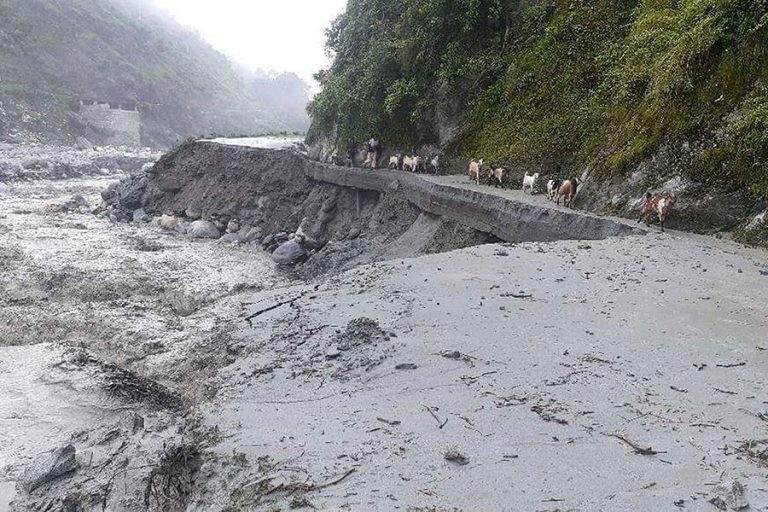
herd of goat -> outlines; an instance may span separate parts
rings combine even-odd
[[[469,162],[469,178],[477,184],[485,183],[504,188],[510,182],[508,169],[500,167],[494,169],[486,170],[483,165],[483,159]],[[547,184],[547,196],[551,201],[556,202],[559,206],[561,199],[566,207],[572,207],[573,199],[575,198],[580,182],[577,178],[563,179],[550,179]],[[526,172],[522,181],[522,192],[529,191],[532,196],[535,192],[536,188],[536,184],[540,176],[539,172],[532,174]]]
[[[664,230],[664,224],[669,216],[676,201],[676,195],[652,195],[649,191],[643,199],[638,222],[644,221],[647,226],[651,216],[658,216],[662,232]],[[504,188],[510,185],[510,174],[508,170],[502,167],[492,168],[484,166],[484,160],[470,161],[468,169],[469,179],[479,185],[482,183]],[[428,160],[418,155],[412,156],[397,154],[389,158],[389,168],[419,173],[427,172],[430,168],[435,175],[440,174],[440,156],[434,156]],[[560,205],[561,199],[565,207],[573,207],[573,201],[582,182],[576,177],[567,179],[551,179],[547,182],[546,193],[548,199]],[[526,172],[522,181],[522,191],[534,194],[537,182],[540,177],[539,173],[530,174]]]

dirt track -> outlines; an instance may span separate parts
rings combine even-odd
[[[115,510],[145,510],[144,495],[151,489],[150,509],[279,510],[310,503],[320,510],[714,510],[715,485],[733,478],[744,484],[752,510],[768,510],[766,419],[768,260],[764,252],[713,239],[675,233],[580,241],[486,245],[408,259],[392,259],[306,282],[292,282],[275,269],[261,250],[162,234],[153,226],[118,225],[80,213],[43,215],[45,205],[79,192],[92,200],[105,182],[78,181],[69,183],[24,185],[0,197],[0,233],[4,248],[15,246],[11,266],[1,266],[3,294],[1,326],[20,346],[0,348],[0,389],[13,399],[0,406],[0,433],[13,440],[0,465],[0,511],[11,485],[37,455],[72,441],[80,454],[94,457],[70,477],[16,498],[17,511],[67,496],[86,507],[106,502]],[[97,363],[81,364],[75,346],[158,382],[185,402],[184,412],[126,396]],[[9,329],[9,317],[23,319],[22,325],[57,326],[50,341]],[[147,420],[139,432],[126,427],[125,415],[136,412]],[[158,491],[157,481],[176,481],[186,482],[173,493]],[[466,466],[443,458],[450,449],[467,458]],[[85,315],[97,323],[74,322]]]

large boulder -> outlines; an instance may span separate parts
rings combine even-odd
[[[220,238],[221,234],[219,230],[213,223],[205,220],[198,220],[191,223],[187,229],[187,233],[190,237],[195,238],[217,239]]]
[[[76,457],[76,450],[74,446],[69,444],[52,452],[48,457],[42,458],[33,463],[26,471],[21,478],[21,484],[26,491],[30,492],[39,487],[54,481],[62,477],[70,474],[77,470],[78,464]]]
[[[133,211],[142,207],[142,198],[148,181],[146,175],[137,175],[128,177],[120,182],[115,189],[118,199],[117,203],[122,210],[129,211]]]
[[[278,265],[285,266],[292,266],[302,262],[308,258],[308,254],[305,248],[301,244],[294,240],[291,240],[280,245],[272,254],[272,258]]]

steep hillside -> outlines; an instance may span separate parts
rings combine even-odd
[[[0,5],[0,136],[6,140],[35,140],[66,142],[84,133],[86,128],[78,111],[81,100],[105,102],[138,108],[142,113],[142,143],[154,145],[167,145],[187,136],[205,133],[253,133],[282,130],[303,130],[308,120],[296,116],[283,120],[283,107],[273,110],[270,99],[285,90],[297,110],[309,101],[302,82],[292,74],[262,83],[235,70],[229,61],[197,36],[154,8],[148,0],[4,0]]]
[[[579,202],[585,207],[630,215],[646,189],[681,192],[679,227],[711,232],[733,228],[762,209],[768,196],[768,0],[429,0],[421,1],[349,0],[348,9],[328,31],[328,49],[337,55],[331,68],[320,74],[323,90],[310,107],[313,122],[309,141],[328,141],[340,148],[348,138],[360,140],[376,132],[390,148],[412,148],[435,144],[454,155],[484,159],[518,170],[534,168],[548,174],[589,176]]]

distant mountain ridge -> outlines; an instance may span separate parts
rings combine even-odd
[[[309,123],[304,110],[309,99],[306,84],[295,74],[283,74],[271,79],[243,73],[195,33],[185,28],[146,0],[3,0],[0,4],[0,140],[13,141],[71,142],[87,133],[98,134],[80,112],[82,102],[112,103],[113,107],[136,108],[141,112],[141,143],[150,146],[167,146],[187,136],[249,134],[279,131],[304,131]]]

